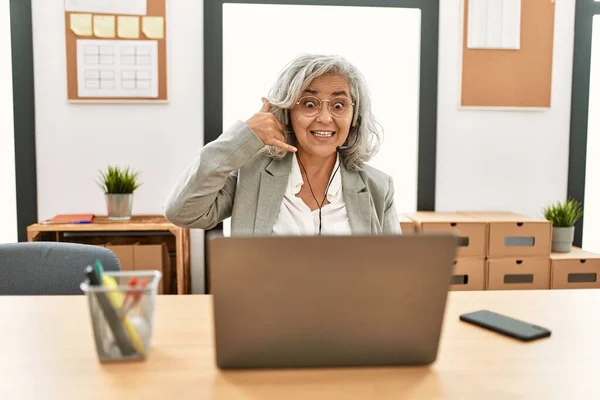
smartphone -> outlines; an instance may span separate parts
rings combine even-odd
[[[519,320],[486,310],[478,311],[460,315],[460,320],[466,322],[494,331],[498,333],[524,341],[530,341],[551,336],[551,331],[545,328],[523,321]]]

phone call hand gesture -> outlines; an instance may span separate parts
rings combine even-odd
[[[263,98],[263,105],[259,111],[245,122],[262,141],[265,145],[274,146],[289,152],[295,152],[298,150],[295,147],[285,143],[284,130],[283,124],[279,120],[274,114],[270,112],[271,104],[267,99]]]

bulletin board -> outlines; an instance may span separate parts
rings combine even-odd
[[[66,63],[67,69],[67,92],[69,101],[112,102],[163,102],[167,100],[167,69],[166,0],[65,0]]]
[[[555,4],[554,0],[522,0],[521,5],[521,33],[519,50],[479,49],[467,49],[468,9],[469,0],[463,0],[463,30],[461,96],[460,104],[464,107],[547,108],[551,106],[551,89]]]

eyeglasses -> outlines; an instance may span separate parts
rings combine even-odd
[[[315,117],[320,113],[324,102],[328,102],[328,109],[331,114],[338,118],[347,116],[351,111],[354,104],[350,98],[343,96],[339,96],[329,100],[322,100],[313,96],[307,96],[301,98],[295,105],[297,106],[302,114],[308,117]]]

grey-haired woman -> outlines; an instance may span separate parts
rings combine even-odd
[[[178,180],[165,205],[165,217],[176,225],[191,228],[209,229],[231,216],[231,235],[300,235],[399,234],[400,226],[394,203],[394,189],[391,177],[365,163],[378,151],[380,137],[377,125],[371,113],[370,99],[364,78],[350,62],[339,56],[303,55],[295,59],[284,68],[260,110],[244,122],[238,121],[217,139],[202,148],[199,155]]]

